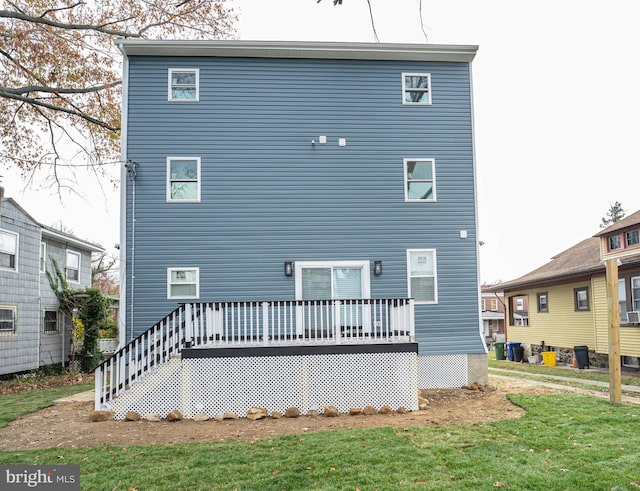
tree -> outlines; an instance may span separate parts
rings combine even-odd
[[[80,157],[84,164],[99,172],[101,164],[119,159],[120,107],[121,88],[120,73],[120,56],[112,42],[114,38],[169,38],[212,39],[229,37],[234,34],[235,12],[225,4],[227,0],[144,0],[66,0],[0,0],[0,160],[5,166],[16,165],[25,173],[49,163],[59,185],[56,172],[64,162],[64,154]]]
[[[600,228],[605,229],[612,224],[617,222],[624,218],[626,211],[622,207],[621,203],[617,201],[612,205],[610,203],[610,207],[605,216],[601,220]]]

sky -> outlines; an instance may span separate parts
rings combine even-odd
[[[637,24],[637,0],[540,0],[534,1],[492,0],[422,0],[422,27],[418,0],[369,0],[379,42],[479,45],[473,65],[474,127],[478,215],[478,237],[480,241],[480,277],[483,284],[514,279],[542,266],[557,254],[599,231],[600,220],[617,200],[629,214],[640,209],[640,165],[637,148],[640,137],[640,95],[637,63],[640,34]],[[330,0],[230,0],[239,13],[238,39],[253,40],[376,42],[367,0],[343,0],[343,5],[334,6]],[[119,240],[119,190],[107,181],[120,175],[116,164],[107,167],[109,174],[98,187],[96,179],[82,170],[76,171],[75,193],[63,192],[61,196],[45,180],[46,169],[34,177],[35,185],[28,186],[14,170],[0,170],[6,195],[14,198],[37,220],[46,225],[62,224],[80,237],[102,245],[110,251]]]

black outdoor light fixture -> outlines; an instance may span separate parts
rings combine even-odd
[[[284,274],[289,277],[293,275],[293,262],[289,261],[285,261],[284,264]]]
[[[380,260],[375,260],[374,263],[373,271],[375,276],[380,276],[382,273],[382,261]]]

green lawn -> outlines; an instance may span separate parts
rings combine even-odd
[[[30,391],[4,395],[0,395],[0,427],[5,426],[9,422],[18,418],[19,416],[40,410],[53,405],[55,400],[73,394],[90,390],[94,387],[94,382],[86,382],[73,385],[56,388]]]
[[[514,402],[528,410],[525,417],[487,424],[373,429],[326,432],[282,437],[254,442],[233,441],[222,443],[163,445],[140,447],[100,447],[88,449],[64,449],[0,452],[0,463],[80,464],[82,490],[126,490],[133,488],[140,491],[221,490],[393,490],[397,489],[438,490],[463,489],[480,490],[500,488],[512,490],[638,490],[640,478],[637,464],[640,460],[640,407],[624,405],[612,406],[606,401],[579,395],[532,396],[519,394],[510,396]]]

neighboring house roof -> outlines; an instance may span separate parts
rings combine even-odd
[[[104,248],[97,244],[92,243],[56,229],[43,225],[36,220],[22,207],[12,198],[3,198],[3,201],[9,202],[38,226],[42,229],[42,236],[48,238],[73,245],[76,248],[91,252],[104,252]]]
[[[640,223],[640,210],[589,238],[554,256],[551,261],[519,278],[490,287],[486,291],[502,291],[528,287],[538,284],[545,284],[557,281],[565,281],[582,276],[605,271],[605,265],[600,256],[600,236],[635,225]],[[640,263],[640,249],[637,254],[620,259],[622,265]]]
[[[338,42],[307,42],[208,40],[162,40],[118,39],[114,42],[125,55],[170,56],[205,56],[271,58],[311,58],[334,59],[405,60],[426,61],[448,61],[471,62],[475,56],[479,46],[473,45],[402,44]]]

